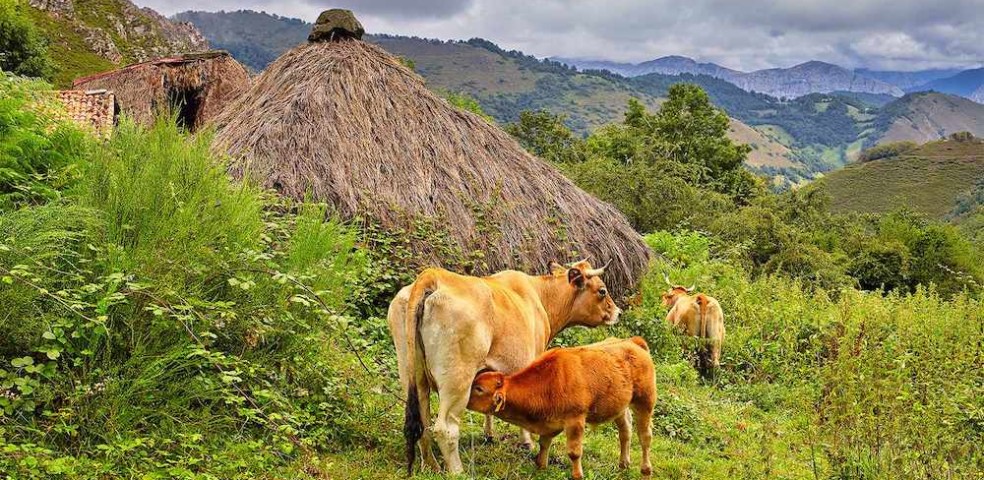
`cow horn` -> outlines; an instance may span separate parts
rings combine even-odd
[[[690,293],[694,291],[696,286],[696,284],[694,284],[687,288],[686,289],[687,293]]]
[[[663,276],[664,279],[667,284],[668,285],[672,287],[673,285],[670,279],[670,278],[666,272],[662,272]]]
[[[588,276],[599,276],[603,275],[608,266],[612,263],[611,258],[605,265],[600,268],[586,270],[585,273]]]
[[[573,268],[575,264],[576,265],[580,263],[587,262],[590,257],[585,257],[585,258],[579,261],[573,262],[566,265],[569,268]]]

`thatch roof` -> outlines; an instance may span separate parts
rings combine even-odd
[[[568,261],[587,256],[596,264],[612,260],[606,280],[613,288],[634,286],[648,264],[649,252],[639,236],[616,209],[584,192],[547,163],[529,155],[512,137],[475,114],[458,110],[426,89],[421,78],[379,47],[349,38],[331,42],[306,43],[286,53],[267,68],[248,91],[227,108],[215,122],[218,128],[216,147],[232,154],[231,172],[237,176],[249,175],[287,195],[300,199],[309,196],[332,204],[345,218],[369,216],[385,227],[407,227],[407,218],[435,217],[464,252],[482,251],[487,265],[476,274],[513,268],[534,272],[546,270],[549,260]],[[413,240],[421,264],[441,265],[448,261],[425,239]]]
[[[194,130],[209,122],[228,104],[239,95],[248,89],[251,80],[247,70],[226,52],[215,51],[163,58],[131,65],[124,68],[77,79],[73,84],[76,89],[104,89],[114,93],[122,113],[141,123],[151,124],[161,109],[176,108],[179,119],[190,129]]]
[[[108,137],[112,131],[115,123],[116,106],[115,97],[112,93],[105,90],[84,91],[80,90],[66,90],[56,92],[56,98],[64,107],[63,115],[69,120],[83,128],[91,131],[102,137]]]

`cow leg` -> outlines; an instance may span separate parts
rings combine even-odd
[[[405,389],[408,384],[410,376],[407,370],[407,351],[405,321],[405,315],[411,287],[403,287],[389,307],[387,318],[397,357],[398,371],[401,388]],[[435,471],[440,471],[440,466],[437,461],[432,448],[432,439],[429,427],[431,418],[430,409],[430,385],[426,385],[418,390],[418,392],[422,424],[424,428],[421,439],[418,443],[424,465]]]
[[[541,435],[539,438],[539,451],[536,458],[536,464],[539,469],[543,469],[547,467],[549,460],[549,452],[551,444],[556,435],[555,433],[550,435]]]
[[[569,423],[565,428],[565,434],[567,442],[568,455],[572,463],[572,475],[575,480],[583,479],[583,472],[581,464],[581,459],[583,451],[583,444],[582,446],[585,424],[585,419],[581,418]]]
[[[623,414],[615,418],[614,422],[616,423],[619,435],[620,453],[620,458],[619,467],[623,469],[628,468],[630,464],[630,455],[629,451],[630,447],[630,442],[631,430],[630,425],[631,417],[628,409],[627,408]]]
[[[640,442],[642,455],[641,471],[642,475],[647,476],[651,475],[652,471],[652,467],[650,461],[650,448],[652,436],[652,413],[653,405],[651,401],[647,406],[633,406],[635,417],[635,424],[636,432]]]
[[[420,449],[423,464],[434,471],[439,472],[440,466],[435,457],[432,446],[432,440],[430,430],[430,422],[431,418],[430,405],[430,386],[423,387],[425,388],[420,388],[418,393],[421,416],[421,421],[423,428],[423,433],[418,445]]]
[[[468,401],[471,382],[471,376],[453,381],[449,379],[440,382],[438,391],[440,400],[439,411],[433,430],[434,435],[445,461],[448,472],[452,474],[460,474],[464,472],[458,449],[461,418]]]

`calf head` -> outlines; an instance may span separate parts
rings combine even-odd
[[[661,295],[663,307],[673,307],[676,303],[678,299],[693,292],[696,286],[686,287],[678,285],[674,285]]]
[[[568,321],[568,325],[580,325],[590,327],[596,327],[602,325],[612,325],[617,324],[621,310],[615,303],[601,277],[604,273],[608,264],[600,268],[593,268],[587,260],[583,260],[568,267],[564,267],[554,263],[550,265],[555,276],[565,275],[570,288],[567,297],[570,301],[571,308]]]
[[[467,407],[470,410],[488,414],[492,414],[502,409],[505,403],[505,395],[502,389],[505,377],[503,373],[492,371],[483,371],[478,374],[473,382]]]

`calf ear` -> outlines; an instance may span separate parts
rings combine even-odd
[[[567,272],[569,283],[579,289],[584,288],[585,283],[585,279],[584,274],[582,270],[578,268],[570,268]]]
[[[499,391],[493,395],[493,400],[494,412],[498,412],[502,410],[504,406],[505,402],[505,396],[503,392]]]

